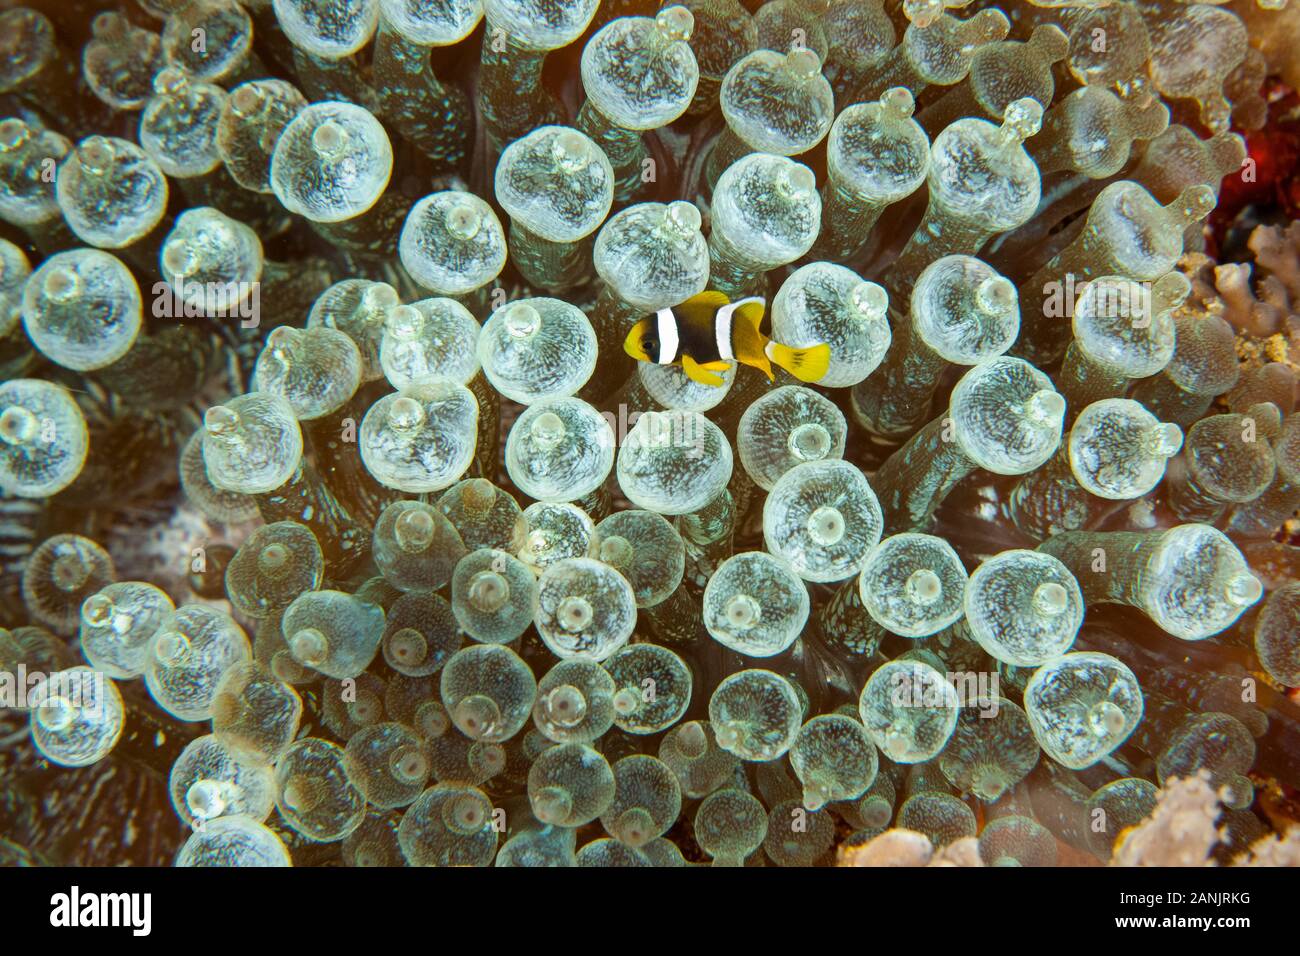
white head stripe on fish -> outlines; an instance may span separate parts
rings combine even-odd
[[[664,308],[657,311],[657,329],[660,346],[659,355],[657,359],[657,364],[672,364],[676,357],[679,345],[679,335],[676,324],[676,318],[670,308]]]

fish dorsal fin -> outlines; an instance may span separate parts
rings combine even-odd
[[[728,304],[729,300],[724,293],[717,291],[703,291],[673,308],[681,322],[701,325],[706,327],[711,326],[717,310]]]
[[[687,376],[693,381],[713,387],[720,387],[725,384],[725,380],[719,375],[703,367],[688,355],[682,355],[683,368]]]
[[[739,355],[739,349],[752,350],[761,355],[766,342],[765,337],[759,332],[764,313],[764,301],[759,298],[750,298],[737,303],[733,313],[732,326],[732,339]]]

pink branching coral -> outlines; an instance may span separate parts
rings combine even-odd
[[[1241,263],[1212,264],[1208,259],[1192,259],[1195,268],[1213,270],[1212,286],[1223,306],[1223,316],[1236,328],[1258,338],[1266,338],[1282,332],[1288,338],[1290,358],[1295,358],[1293,341],[1300,328],[1300,234],[1300,223],[1291,223],[1288,227],[1258,226],[1251,234],[1248,245],[1255,256],[1255,264]]]

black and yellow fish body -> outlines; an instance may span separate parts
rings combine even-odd
[[[692,381],[715,387],[721,387],[725,381],[720,374],[737,362],[757,368],[773,380],[772,364],[778,365],[803,381],[814,382],[826,375],[831,349],[825,344],[804,348],[793,348],[771,341],[760,330],[765,304],[763,298],[751,297],[733,303],[721,292],[705,291],[673,308],[666,308],[637,322],[625,339],[625,351],[636,360],[665,365],[680,365]]]

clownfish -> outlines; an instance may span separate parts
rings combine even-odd
[[[794,348],[773,341],[759,331],[766,303],[759,297],[745,298],[732,304],[722,292],[705,291],[673,308],[665,308],[637,322],[626,337],[623,349],[635,360],[663,365],[680,365],[691,380],[714,387],[721,387],[725,383],[720,374],[736,362],[758,368],[774,381],[772,365],[780,366],[802,381],[815,382],[827,373],[831,349],[826,343],[804,348]]]

